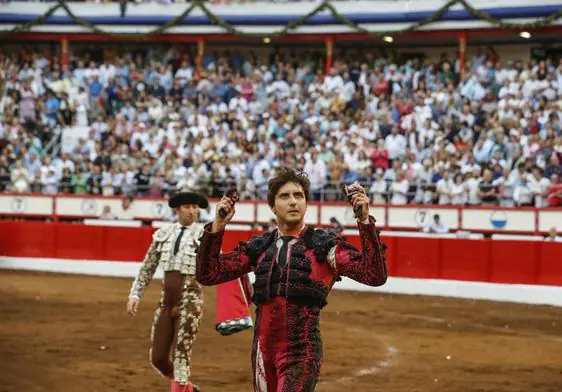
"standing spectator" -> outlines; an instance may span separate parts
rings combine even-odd
[[[549,180],[543,176],[543,172],[540,168],[536,167],[532,170],[532,174],[529,178],[529,187],[533,195],[534,202],[534,206],[538,208],[549,206],[547,201],[546,197],[548,193],[548,190],[551,184]]]
[[[391,161],[395,160],[399,158],[405,154],[406,140],[403,135],[400,135],[398,125],[394,125],[392,128],[391,134],[386,137],[385,142],[385,148],[388,152],[388,156]]]
[[[523,175],[516,184],[514,192],[514,201],[516,206],[533,206],[533,199],[532,201],[533,194],[528,183],[527,175]]]
[[[20,92],[19,112],[20,116],[20,123],[35,123],[36,119],[36,110],[35,95],[30,86],[29,83],[23,83]]]
[[[390,187],[390,191],[392,194],[391,204],[398,205],[407,204],[407,193],[409,188],[409,184],[402,171],[398,171],[396,175],[396,179],[392,183]]]
[[[438,195],[440,205],[444,205],[451,204],[451,200],[453,188],[453,184],[454,185],[449,176],[449,173],[446,169],[443,173],[443,177],[437,182],[436,187]]]
[[[103,179],[100,166],[96,165],[92,165],[92,172],[88,179],[88,188],[90,194],[99,195],[103,195],[103,190],[102,183]]]
[[[385,149],[384,143],[383,139],[379,139],[376,147],[373,151],[371,155],[371,160],[374,167],[378,169],[388,169],[389,165],[389,154],[387,149]]]
[[[102,190],[102,194],[105,196],[110,196],[114,195],[114,191],[113,178],[112,173],[108,170],[107,166],[103,165],[102,168],[102,174],[101,172],[102,178],[101,182]]]
[[[33,180],[33,178],[28,171],[24,166],[23,160],[19,159],[16,163],[16,167],[12,170],[11,175],[11,180],[12,184],[11,189],[14,192],[19,192],[21,193],[30,191],[30,185]]]
[[[149,192],[149,188],[151,177],[148,164],[143,164],[138,172],[134,175],[134,182],[136,193],[140,196],[146,196]]]
[[[30,185],[30,192],[33,193],[39,194],[43,192],[43,185],[42,180],[44,176],[41,170],[41,168],[36,168]]]
[[[62,176],[60,180],[60,185],[59,192],[62,193],[68,193],[66,194],[75,193],[73,192],[72,181],[72,176],[71,172],[69,168],[65,167],[66,168],[63,168]]]
[[[496,187],[493,182],[492,173],[490,170],[486,169],[482,180],[478,185],[479,195],[483,205],[498,205],[498,195]]]
[[[467,202],[467,191],[465,183],[463,181],[463,177],[460,173],[455,175],[453,184],[451,188],[451,205],[465,205]]]
[[[371,195],[371,199],[373,203],[377,203],[382,204],[386,203],[388,199],[387,192],[387,188],[388,184],[383,178],[383,172],[379,168],[375,175],[375,180],[368,191]]]
[[[47,174],[42,177],[42,185],[43,193],[48,194],[54,194],[58,193],[59,187],[59,180],[57,175],[53,169],[50,169],[47,173]]]
[[[2,165],[0,165],[0,192],[4,192],[9,188],[10,180],[10,175],[6,167]]]
[[[58,116],[60,108],[60,102],[58,98],[50,91],[47,96],[46,107],[46,115],[49,125],[54,126],[58,121]]]
[[[318,154],[316,151],[311,154],[311,158],[306,163],[304,167],[304,171],[308,176],[310,180],[311,184],[310,188],[313,196],[313,200],[318,201],[322,199],[322,193],[325,186],[327,177],[326,166],[323,161],[318,159]]]
[[[557,207],[562,206],[562,185],[559,175],[553,174],[551,178],[551,185],[548,190],[547,197],[548,205],[551,207]]]
[[[503,170],[502,177],[494,180],[493,184],[499,189],[498,196],[500,199],[500,205],[503,207],[513,207],[514,205],[513,197],[516,181],[510,174],[509,168],[508,170],[507,168]]]
[[[73,190],[75,194],[84,194],[88,193],[89,185],[89,176],[85,173],[82,172],[82,168],[80,166],[76,166],[76,169],[71,178],[71,185]]]

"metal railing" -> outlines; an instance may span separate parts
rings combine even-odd
[[[178,191],[193,191],[198,192],[210,198],[219,198],[234,186],[231,185],[219,184],[213,184],[209,182],[200,181],[193,187],[188,188],[169,185],[160,185],[154,184],[144,185],[106,186],[99,184],[93,184],[80,185],[65,181],[60,181],[56,187],[33,182],[24,193],[61,194],[75,194],[105,196],[128,195],[136,197],[166,197]],[[425,185],[412,184],[405,195],[408,204],[420,204],[433,205],[440,204],[437,191],[430,189],[426,189]],[[323,202],[333,202],[346,201],[346,197],[341,190],[341,182],[330,182],[321,189],[310,191],[310,201]],[[372,203],[392,204],[393,192],[388,189],[392,182],[387,180],[387,189],[382,192],[370,192],[370,184],[363,184]],[[243,186],[237,188],[241,195],[241,200],[267,200],[267,186],[253,190]],[[513,202],[513,198],[504,195],[500,193],[495,201],[481,204],[503,205],[507,202]],[[13,191],[11,180],[0,179],[0,191],[7,192]]]

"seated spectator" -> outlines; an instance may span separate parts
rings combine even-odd
[[[562,236],[558,236],[556,227],[551,227],[549,230],[548,234],[545,238],[544,240],[550,242],[562,242]]]
[[[134,200],[132,196],[126,195],[121,200],[121,210],[116,213],[115,216],[116,219],[125,220],[131,220],[135,219],[135,216],[132,208],[133,200]]]
[[[439,214],[435,214],[433,217],[433,221],[423,228],[422,232],[427,233],[444,234],[449,232],[449,230],[445,224],[441,221],[440,216]]]
[[[114,214],[111,212],[111,208],[109,205],[105,205],[102,210],[101,215],[100,213],[99,219],[106,220],[112,220],[116,219]]]

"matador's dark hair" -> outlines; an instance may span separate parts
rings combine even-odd
[[[275,198],[280,189],[286,184],[291,182],[300,185],[303,189],[307,203],[310,198],[309,192],[310,186],[310,181],[306,173],[285,167],[281,167],[276,171],[276,175],[268,181],[268,194],[267,198],[269,206],[273,207],[275,203]]]

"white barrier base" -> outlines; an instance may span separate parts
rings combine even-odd
[[[401,294],[439,296],[470,299],[500,301],[531,304],[562,306],[562,287],[552,286],[489,283],[447,280],[402,278],[390,277],[385,285],[380,287],[370,287],[346,278],[336,284],[333,288],[343,290]],[[11,270],[25,270],[111,277],[135,277],[139,268],[139,263],[133,262],[123,262],[57,259],[29,258],[8,257],[0,256],[0,269]],[[159,268],[153,278],[162,279],[163,273]]]

